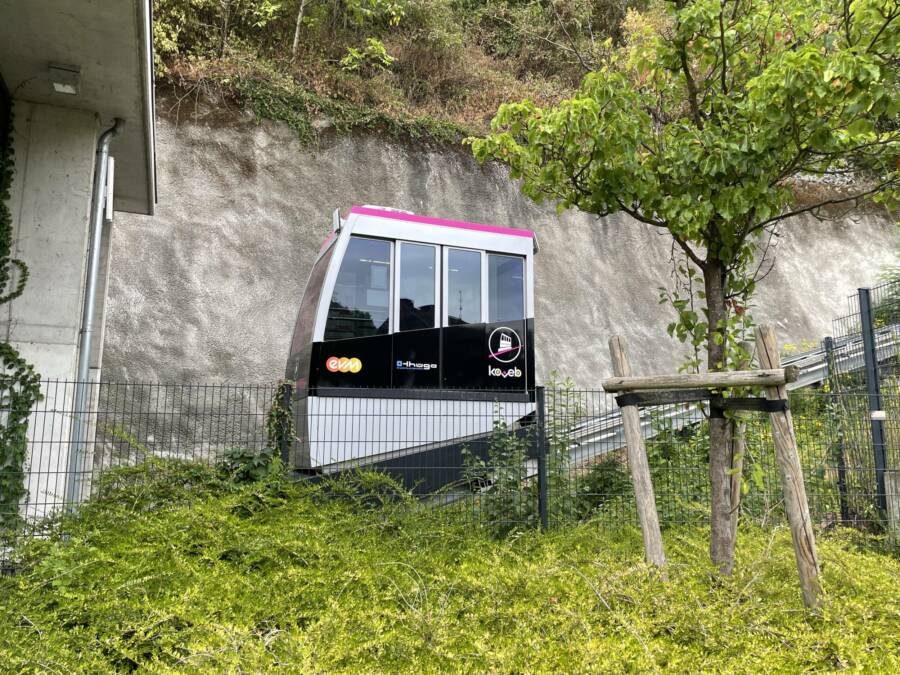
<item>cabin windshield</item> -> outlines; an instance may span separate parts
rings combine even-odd
[[[391,242],[357,237],[351,237],[337,278],[328,313],[324,337],[325,341],[364,337],[389,333],[391,258]]]
[[[302,299],[296,322],[292,340],[291,355],[299,352],[303,347],[312,342],[318,305],[326,273],[335,248],[333,245],[319,257],[312,270]]]

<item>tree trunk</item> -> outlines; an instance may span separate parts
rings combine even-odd
[[[292,62],[296,63],[298,57],[300,37],[302,23],[306,2],[306,0],[301,0],[297,16],[292,47]]]
[[[734,564],[735,535],[731,525],[731,513],[732,509],[730,472],[732,463],[729,434],[730,426],[724,417],[710,417],[709,424],[709,437],[710,443],[709,458],[711,513],[711,528],[710,551],[711,559],[723,575],[732,575]],[[726,351],[722,327],[728,317],[725,302],[725,265],[714,256],[710,255],[703,269],[709,328],[707,338],[707,368],[711,371],[724,371]]]
[[[744,454],[746,450],[746,423],[744,413],[735,412],[732,419],[727,420],[726,436],[729,444],[728,451],[728,456],[730,464],[729,512],[730,516],[729,527],[732,544],[732,560],[736,544],[737,530],[741,497],[741,492]],[[751,366],[752,361],[749,357],[737,364],[737,370],[748,370]],[[748,355],[752,354],[753,344],[746,342],[742,342],[741,347]]]
[[[229,25],[230,17],[230,0],[222,0],[221,5],[223,11],[222,16],[220,39],[219,57],[224,58],[227,47],[228,34],[230,29]]]

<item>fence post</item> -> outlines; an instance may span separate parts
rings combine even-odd
[[[281,408],[277,424],[277,436],[281,459],[283,467],[287,467],[290,460],[290,454],[292,443],[291,433],[292,411],[292,396],[293,390],[291,382],[282,382],[279,387],[276,395],[279,397],[279,404]]]
[[[882,417],[882,404],[879,381],[878,366],[870,292],[869,288],[859,288],[858,293],[864,352],[865,371],[876,477],[876,505],[883,512],[887,509],[885,480],[886,460],[884,431]]]
[[[538,507],[541,529],[546,530],[549,525],[548,492],[548,467],[546,429],[546,412],[545,389],[542,385],[535,388],[536,398],[536,406],[537,428],[536,438],[537,448],[538,487]]]
[[[838,423],[837,440],[838,486],[841,517],[842,522],[846,522],[850,519],[847,495],[847,482],[843,427],[840,419]],[[832,397],[831,409],[835,406],[834,400],[839,394],[839,385],[837,369],[834,353],[834,342],[832,337],[828,336],[821,342],[825,355],[828,374],[827,378]]]

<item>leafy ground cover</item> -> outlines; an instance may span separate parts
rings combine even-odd
[[[639,533],[632,529],[609,530],[590,522],[545,533],[526,531],[501,539],[411,503],[389,483],[369,476],[330,486],[298,486],[273,477],[241,487],[206,469],[159,463],[117,474],[99,499],[63,525],[69,536],[36,541],[18,550],[21,573],[0,580],[0,668],[10,671],[85,672],[142,669],[154,672],[255,672],[274,667],[300,672],[373,671],[618,672],[671,670],[753,672],[850,669],[883,672],[900,667],[900,560],[883,553],[860,550],[848,540],[832,537],[820,543],[827,600],[819,616],[802,610],[788,532],[743,531],[736,576],[717,580],[707,561],[708,533],[698,528],[667,530],[666,543],[672,563],[669,582],[656,580],[641,561]]]

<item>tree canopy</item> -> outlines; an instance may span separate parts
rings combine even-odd
[[[896,186],[898,178],[897,81],[898,3],[888,0],[759,2],[744,0],[698,0],[657,7],[647,15],[630,14],[630,41],[587,75],[577,93],[554,108],[540,108],[527,101],[502,106],[492,124],[492,134],[473,143],[476,156],[507,162],[527,195],[537,200],[553,199],[561,209],[573,207],[602,216],[622,211],[647,224],[667,228],[692,261],[702,267],[707,258],[717,258],[735,272],[752,257],[752,235],[790,215],[883,192]],[[857,179],[853,190],[817,203],[792,209],[791,179],[803,174],[822,177],[852,174]]]
[[[706,352],[706,367],[712,371],[733,367],[749,358],[738,342],[751,321],[746,309],[766,257],[760,236],[792,216],[844,205],[856,206],[862,199],[891,199],[900,180],[900,137],[897,69],[900,4],[895,0],[678,0],[650,5],[644,13],[630,11],[625,22],[626,43],[619,49],[608,43],[605,57],[595,63],[574,95],[553,107],[539,107],[529,101],[502,105],[493,121],[491,134],[472,141],[476,157],[507,162],[525,194],[537,201],[553,200],[561,211],[573,207],[602,217],[621,211],[643,223],[667,230],[686,258],[675,265],[682,286],[662,292],[678,312],[669,332]],[[727,419],[710,419],[711,556],[725,573],[732,572],[739,493],[729,477],[741,471],[741,452],[735,450],[736,425]],[[792,189],[799,179],[843,184],[809,203],[799,203]],[[692,281],[701,275],[704,288],[695,294]],[[688,365],[700,368],[699,356]]]

